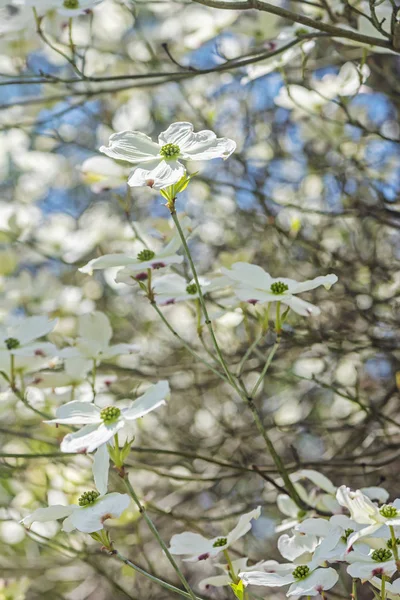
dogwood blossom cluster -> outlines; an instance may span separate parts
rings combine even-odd
[[[196,533],[188,532],[172,536],[170,549],[175,554],[188,556],[183,560],[196,561],[213,561],[213,568],[224,572],[199,581],[199,589],[211,591],[215,587],[231,587],[237,598],[243,598],[246,589],[261,588],[285,588],[287,597],[301,597],[322,596],[338,584],[340,570],[345,570],[354,595],[362,588],[369,589],[371,594],[377,593],[380,598],[397,598],[400,594],[400,577],[396,576],[399,567],[400,499],[390,502],[388,492],[380,487],[365,488],[353,491],[344,484],[337,489],[328,478],[316,471],[304,469],[290,475],[302,500],[304,508],[299,509],[290,497],[281,494],[278,498],[278,507],[286,514],[292,514],[295,518],[289,523],[284,521],[284,527],[290,531],[279,536],[277,540],[277,549],[286,563],[271,558],[251,565],[248,557],[230,559],[229,552],[233,545],[250,530],[250,519],[260,518],[261,507],[242,516],[234,529],[225,535],[208,540]],[[212,560],[224,552],[226,563],[220,563]],[[282,525],[277,525],[276,532],[282,532]]]

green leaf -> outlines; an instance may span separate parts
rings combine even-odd
[[[242,580],[240,580],[238,584],[233,584],[235,583],[230,584],[230,586],[234,592],[235,596],[238,600],[243,600],[245,591],[244,585]]]

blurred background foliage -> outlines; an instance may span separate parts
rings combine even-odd
[[[275,277],[310,278],[333,271],[340,280],[329,293],[322,289],[307,295],[323,309],[320,317],[308,320],[292,314],[284,328],[283,341],[256,399],[268,430],[290,470],[313,468],[327,475],[336,485],[384,485],[393,496],[400,493],[397,476],[400,447],[398,406],[400,257],[399,54],[350,44],[328,35],[313,38],[312,48],[299,48],[285,65],[256,58],[274,51],[278,34],[291,28],[291,36],[302,35],[289,21],[257,11],[219,10],[184,1],[121,2],[105,0],[89,13],[72,20],[73,49],[69,45],[67,18],[48,12],[37,35],[34,17],[4,7],[0,27],[0,316],[45,314],[59,319],[51,340],[61,346],[76,333],[78,315],[98,309],[108,314],[116,341],[140,343],[141,353],[101,364],[96,378],[97,402],[100,406],[135,396],[140,384],[168,378],[173,393],[167,407],[150,415],[139,425],[129,462],[133,479],[165,540],[175,533],[189,529],[211,536],[225,533],[238,515],[261,503],[264,511],[241,546],[252,561],[274,557],[275,526],[282,517],[275,505],[276,491],[253,467],[272,477],[277,474],[253,423],[232,390],[199,365],[160,321],[150,305],[131,288],[114,282],[115,269],[84,276],[76,269],[102,253],[135,251],[139,234],[170,238],[169,214],[160,195],[149,189],[128,189],[123,181],[116,187],[81,167],[115,131],[134,128],[154,137],[174,121],[187,121],[238,141],[238,150],[228,161],[194,165],[198,174],[178,200],[177,209],[192,219],[190,246],[200,273],[206,275],[242,259],[260,265]],[[58,524],[40,524],[28,535],[18,521],[33,506],[72,501],[91,483],[88,456],[59,456],[59,443],[64,431],[43,424],[41,418],[16,398],[2,381],[0,440],[0,596],[1,600],[166,599],[171,595],[105,556],[82,534],[63,534]],[[173,573],[133,508],[110,530],[119,550],[144,568],[176,584]],[[258,332],[253,309],[230,311],[218,316],[219,296],[210,302],[218,339],[230,364],[237,366]],[[327,2],[275,2],[319,21],[354,27],[360,2],[338,2],[330,12]],[[49,413],[69,398],[69,389],[41,387],[40,372],[63,368],[56,362],[37,365],[24,375],[32,406]],[[202,353],[193,305],[181,303],[161,309],[180,335]],[[365,73],[349,95],[342,88],[328,100],[323,94],[350,61]],[[244,367],[244,381],[255,382],[275,337],[269,332]],[[185,566],[192,584],[214,572],[209,564]],[[281,95],[286,86],[303,86],[299,101]],[[204,592],[204,597],[226,599],[228,590]],[[54,49],[77,53],[72,65]],[[90,398],[89,382],[79,385],[80,398]],[[14,14],[25,20],[23,29],[12,25]],[[238,57],[254,57],[250,65],[237,65]],[[320,86],[320,102],[306,92]],[[112,475],[112,488],[121,488],[117,475]],[[21,452],[36,458],[12,458]],[[190,279],[190,272],[184,265],[180,271]]]

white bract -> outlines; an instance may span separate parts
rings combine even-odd
[[[93,472],[96,485],[98,491],[91,491],[85,492],[81,495],[77,504],[67,505],[54,505],[44,508],[37,509],[21,521],[25,526],[29,527],[35,522],[45,522],[63,519],[62,531],[69,532],[76,530],[86,533],[92,533],[104,529],[104,522],[110,518],[118,518],[130,504],[130,498],[127,494],[113,493],[107,494],[108,480],[108,454],[107,449],[104,445],[104,450],[98,451],[93,466]]]
[[[185,122],[178,122],[170,125],[167,130],[161,133],[158,138],[158,143],[152,141],[150,137],[138,131],[124,131],[111,135],[108,146],[101,146],[100,151],[112,158],[128,162],[136,165],[128,180],[128,185],[133,187],[140,186],[147,186],[157,189],[162,189],[175,184],[183,177],[186,171],[184,166],[178,159],[186,161],[200,161],[218,158],[227,159],[234,151],[237,145],[234,141],[227,138],[217,138],[213,131],[205,130],[194,133],[192,124]]]
[[[23,319],[11,318],[5,323],[0,326],[0,364],[8,364],[10,356],[27,358],[30,357],[44,357],[56,351],[55,346],[48,342],[38,342],[37,340],[51,332],[54,328],[57,322],[56,320],[50,321],[44,316],[34,316]]]
[[[322,591],[331,589],[335,585],[338,580],[338,575],[333,568],[321,568],[319,561],[314,560],[308,563],[300,564],[290,563],[280,564],[275,561],[269,561],[268,568],[265,562],[266,572],[243,572],[238,574],[245,585],[254,585],[270,587],[282,587],[290,584],[287,596],[314,596],[319,595]]]
[[[92,9],[104,0],[25,0],[26,6],[34,7],[39,15],[43,15],[48,11],[54,10],[60,15],[68,17],[72,17],[84,14]]]
[[[171,538],[169,551],[175,555],[187,555],[186,561],[193,562],[204,560],[214,557],[231,546],[251,529],[251,523],[252,519],[258,519],[261,513],[261,506],[241,516],[235,528],[226,535],[208,539],[197,533],[187,532],[175,535]]]
[[[121,429],[128,423],[134,421],[159,407],[165,403],[170,391],[168,381],[161,381],[151,386],[146,392],[127,407],[120,409],[115,406],[109,406],[101,409],[91,403],[76,401],[70,402],[58,408],[56,412],[56,418],[45,422],[70,425],[85,425],[81,430],[65,435],[60,447],[62,452],[79,452],[90,453],[109,441]]]
[[[227,564],[217,564],[214,566],[223,572],[221,575],[212,576],[204,579],[199,582],[199,587],[201,591],[207,590],[211,587],[222,587],[230,585],[232,582],[232,578]],[[266,562],[262,561],[254,565],[250,566],[247,565],[249,558],[245,557],[232,561],[231,565],[235,574],[241,572],[249,572],[262,569],[265,564],[268,564],[269,561]]]
[[[95,310],[94,312],[82,315],[78,319],[78,331],[79,335],[73,347],[65,348],[59,352],[59,356],[65,358],[77,358],[97,360],[105,360],[123,354],[128,354],[139,351],[139,347],[135,344],[122,343],[114,345],[110,345],[110,341],[112,337],[112,329],[108,317],[103,313]]]
[[[126,168],[105,156],[93,156],[84,161],[80,169],[84,183],[90,185],[92,190],[97,193],[104,191],[108,189],[117,188],[126,184],[126,179],[129,174],[129,169]]]
[[[338,280],[337,276],[333,274],[318,277],[312,280],[301,282],[286,278],[273,278],[265,271],[261,267],[247,263],[239,262],[232,265],[231,269],[221,268],[222,272],[234,282],[234,290],[237,297],[242,301],[253,303],[258,303],[280,302],[288,306],[295,312],[303,316],[315,316],[320,314],[320,309],[316,306],[297,297],[297,294],[309,291],[323,285],[327,290]]]

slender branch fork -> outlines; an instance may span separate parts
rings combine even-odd
[[[236,381],[228,366],[218,343],[208,312],[206,304],[201,288],[196,268],[176,211],[175,198],[166,203],[169,209],[173,220],[181,240],[183,248],[191,269],[194,280],[196,284],[201,308],[203,313],[208,331],[219,362],[230,385],[251,410],[253,418],[258,430],[265,442],[268,450],[283,480],[289,495],[297,505],[301,509],[305,508],[304,503],[301,499],[280,456],[276,450],[264,426],[262,418],[254,402],[253,394],[248,394],[246,388],[240,384],[240,379]],[[277,340],[268,358],[260,376],[253,389],[254,394],[255,393],[265,376],[279,345],[280,337],[280,328],[277,329]]]
[[[142,515],[151,531],[159,544],[183,585],[188,592],[184,595],[192,600],[198,600],[177,563],[169,551],[152,520],[148,514],[145,508],[140,501],[129,480],[128,474],[122,468],[123,481],[128,492]],[[127,562],[125,558],[123,562]],[[178,588],[174,588],[175,592]]]

